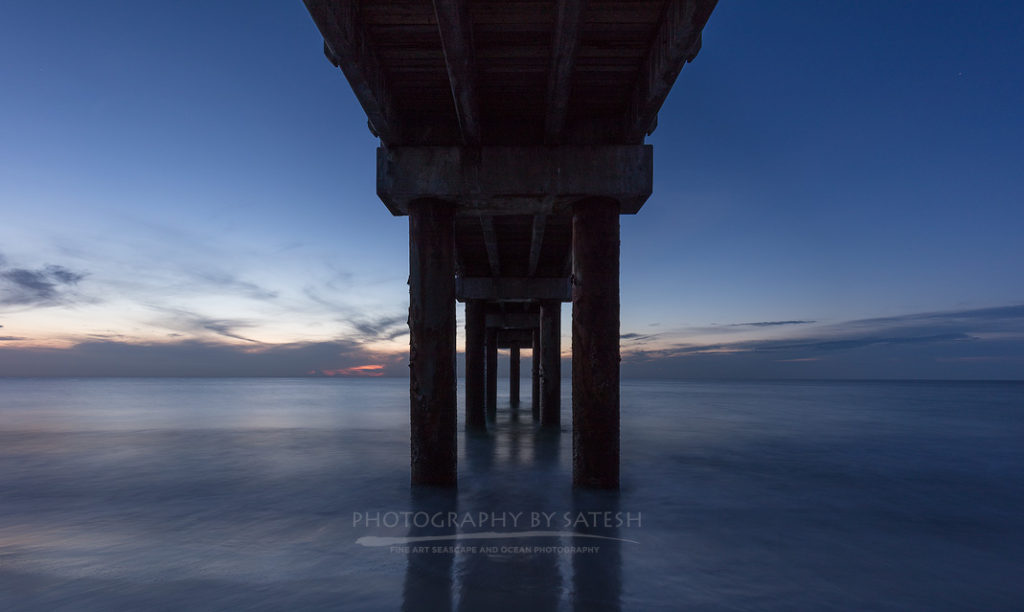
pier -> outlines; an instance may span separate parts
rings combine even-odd
[[[519,350],[533,350],[531,415],[543,426],[560,427],[560,327],[562,303],[572,303],[572,419],[574,487],[615,488],[619,487],[619,214],[637,214],[652,191],[653,149],[643,141],[657,126],[657,113],[684,65],[695,58],[715,0],[659,0],[639,2],[411,0],[304,0],[324,39],[324,53],[344,74],[367,116],[369,130],[381,140],[377,153],[377,194],[393,215],[409,217],[409,279],[411,471],[413,484],[454,486],[457,481],[456,301],[466,303],[465,428],[484,431],[496,412],[497,350],[511,349],[510,405],[518,410]]]

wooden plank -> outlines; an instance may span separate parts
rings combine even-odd
[[[582,29],[586,0],[558,0],[556,24],[553,35],[552,46],[551,65],[548,79],[545,121],[545,142],[550,145],[560,144],[564,132],[565,120],[572,84],[572,74],[580,41],[580,33]]]
[[[452,95],[464,144],[468,146],[479,146],[481,137],[479,103],[476,93],[476,71],[472,32],[466,0],[434,0],[434,7],[446,63]]]
[[[306,7],[324,38],[325,53],[333,64],[342,70],[367,116],[371,131],[386,143],[398,143],[401,133],[396,112],[393,107],[389,90],[378,60],[367,38],[358,14],[358,2],[354,0],[304,0]]]
[[[656,123],[656,116],[684,64],[695,58],[700,48],[701,32],[717,0],[671,0],[641,68],[640,73],[624,121],[626,142],[642,142]]]

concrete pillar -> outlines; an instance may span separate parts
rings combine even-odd
[[[510,349],[510,403],[513,410],[518,408],[520,397],[520,348],[518,344],[513,342]]]
[[[619,205],[614,199],[592,198],[575,204],[573,213],[572,390],[573,418],[573,482],[575,487],[619,488]]]
[[[531,400],[532,404],[532,417],[535,421],[540,420],[540,378],[539,374],[540,354],[540,345],[539,328],[534,328],[532,333],[533,337],[532,342],[531,372],[532,392]]]
[[[486,430],[485,400],[485,304],[479,300],[471,300],[466,302],[465,381],[465,423],[467,431],[477,431]]]
[[[454,208],[450,203],[432,199],[421,199],[409,203],[410,304],[409,309],[410,349],[410,381],[411,479],[413,484],[455,486],[457,482],[457,396],[455,355]]]
[[[493,421],[496,417],[497,391],[497,358],[498,354],[497,343],[497,328],[487,328],[486,333],[486,418]]]
[[[540,336],[541,420],[542,424],[556,426],[560,425],[560,302],[552,300],[543,300],[540,306]]]

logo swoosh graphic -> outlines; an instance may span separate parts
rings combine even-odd
[[[368,547],[378,547],[423,542],[452,541],[464,540],[525,538],[546,537],[572,537],[597,539],[633,543],[639,543],[634,540],[568,531],[523,531],[521,532],[488,532],[462,533],[449,535],[404,537],[364,536],[357,539],[355,543]]]

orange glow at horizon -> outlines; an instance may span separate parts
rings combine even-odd
[[[316,370],[309,373],[312,374],[318,374],[326,376],[364,376],[373,377],[382,376],[385,364],[369,364],[347,368],[328,370]]]

